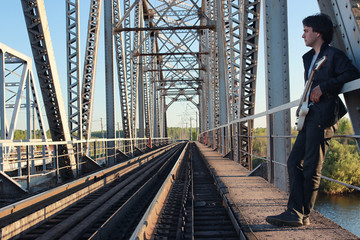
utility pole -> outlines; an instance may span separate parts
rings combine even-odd
[[[196,139],[198,135],[198,113],[196,110]]]
[[[192,139],[192,117],[190,117],[190,137],[189,138],[191,142]]]
[[[100,118],[101,124],[101,132],[102,138],[104,138],[103,125],[102,118]]]

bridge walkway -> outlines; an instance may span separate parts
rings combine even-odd
[[[220,153],[214,151],[206,145],[196,142],[196,144],[216,180],[218,187],[223,194],[224,200],[229,202],[235,216],[240,224],[245,236],[249,239],[318,239],[316,240],[324,239],[328,240],[333,239],[360,239],[360,238],[350,232],[314,210],[310,217],[311,225],[296,228],[292,227],[278,227],[268,224],[265,220],[266,216],[278,214],[285,210],[288,196],[287,194],[278,189],[261,177],[255,176],[246,176],[251,172],[233,160],[222,157]]]

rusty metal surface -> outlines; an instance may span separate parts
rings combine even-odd
[[[358,239],[360,238],[325,217],[316,211],[312,212],[310,217],[311,225],[296,228],[288,227],[278,227],[268,224],[265,220],[266,216],[278,214],[285,210],[288,197],[286,193],[281,191],[260,177],[245,177],[249,171],[237,163],[231,160],[223,158],[220,154],[200,143],[196,143],[211,168],[213,168],[213,172],[219,180],[218,182],[223,185],[222,188],[226,188],[228,200],[233,203],[233,210],[237,215],[238,221],[243,225],[243,229],[248,238],[253,239],[348,239]]]

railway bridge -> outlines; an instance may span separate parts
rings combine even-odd
[[[327,239],[358,238],[320,215],[314,227],[283,230],[266,226],[263,216],[248,214],[247,210],[260,211],[269,206],[284,207],[288,185],[286,160],[291,150],[291,134],[294,112],[300,99],[291,100],[289,66],[293,60],[289,58],[288,29],[288,2],[275,0],[104,0],[81,1],[77,0],[65,0],[65,43],[66,60],[64,65],[54,60],[59,47],[51,38],[51,18],[43,0],[20,0],[14,16],[23,15],[30,57],[25,54],[15,45],[0,43],[0,195],[2,199],[0,213],[2,234],[0,239],[19,238],[109,239],[114,233],[116,238],[156,238],[166,237],[170,239],[211,238],[273,239],[290,238],[296,231],[301,239],[314,237]],[[344,51],[356,66],[360,69],[360,0],[317,0],[318,10],[327,14],[333,19],[335,36],[332,44]],[[185,102],[195,107],[198,117],[197,142],[175,142],[168,137],[169,111],[176,105]],[[360,120],[360,78],[344,84],[341,94],[347,106],[354,135],[338,136],[354,139],[359,150]],[[266,156],[254,156],[253,150],[254,129],[256,119],[262,119],[266,127],[267,149]],[[103,138],[92,137],[91,133],[100,112],[106,126]],[[258,77],[265,78],[265,100],[255,105]],[[246,190],[256,191],[268,189],[267,195],[252,198],[236,197]],[[211,186],[218,186],[213,191],[221,195],[209,195],[209,200],[199,198]],[[210,222],[212,211],[227,213],[226,217]],[[15,131],[25,127],[26,139],[15,140]],[[198,218],[208,205],[218,206],[224,205],[225,209],[207,209],[211,213]],[[153,198],[146,199],[147,204],[136,209],[144,195],[134,194],[142,191]],[[176,209],[179,214],[172,221],[166,214],[167,209]],[[87,20],[86,36],[80,35],[81,19]],[[218,230],[202,229],[198,225],[215,226],[221,223],[224,228]],[[261,158],[265,162],[254,169],[253,158]],[[137,218],[127,221],[127,215],[140,211]],[[121,221],[129,226],[125,230],[114,226]],[[62,95],[61,86],[66,80],[66,94]],[[146,183],[156,184],[160,178],[163,185],[152,187]],[[65,220],[64,212],[71,212],[72,218]],[[266,66],[262,72],[258,67],[260,61]],[[265,105],[264,111],[255,112],[255,106],[261,108]],[[100,99],[98,89],[103,89],[105,93]],[[338,180],[323,176],[328,180],[341,184]],[[265,36],[261,47],[260,31]],[[109,216],[108,209],[118,206]],[[203,169],[211,169],[208,178]],[[344,184],[358,191],[360,187]],[[259,48],[264,48],[264,55],[259,54]],[[88,13],[88,18],[79,15],[83,12]],[[96,222],[99,218],[107,218],[100,223]],[[102,76],[96,73],[102,67]],[[255,177],[260,171],[263,178]],[[95,220],[80,221],[89,217]],[[223,165],[230,167],[224,172]],[[225,177],[236,179],[235,183]],[[81,42],[86,50],[81,51]],[[79,226],[71,229],[66,226]]]

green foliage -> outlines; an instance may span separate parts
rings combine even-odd
[[[337,134],[344,135],[350,135],[354,134],[351,124],[350,120],[347,118],[342,118],[339,122],[337,133]],[[348,145],[354,145],[356,144],[356,140],[354,139],[345,138],[341,138],[339,141],[340,143]]]
[[[171,127],[167,128],[168,137],[172,138],[174,140],[184,140],[182,139],[190,140],[190,132],[190,128],[186,128],[174,127]],[[191,140],[195,141],[197,138],[196,128],[191,128],[191,136],[192,136]]]
[[[27,139],[27,130],[15,130],[14,135],[14,140],[23,140]],[[40,131],[41,130],[35,130],[35,137],[33,136],[34,134],[34,132],[31,132],[31,139],[41,139],[42,137]],[[51,139],[51,135],[49,129],[46,133],[48,139]]]
[[[356,145],[344,145],[336,140],[332,140],[329,147],[323,167],[322,172],[323,175],[345,183],[356,186],[360,186],[360,158]],[[347,187],[330,181],[322,180],[320,186],[322,191],[328,194],[340,194],[348,192],[352,192],[354,190]]]
[[[27,139],[27,131],[25,130],[15,130],[14,135],[14,140],[22,140]]]
[[[253,169],[257,167],[259,165],[266,162],[265,160],[258,158],[254,158],[252,161],[253,167],[252,165]]]
[[[94,138],[106,138],[106,133],[107,135],[106,131],[95,131],[91,132],[91,137]],[[120,130],[120,138],[123,138],[124,136],[123,132],[124,131]],[[119,131],[116,131],[115,135],[116,134],[115,138],[119,138]]]
[[[360,186],[360,159],[358,150],[355,139],[345,138],[340,138],[338,139],[332,139],[324,161],[322,172],[323,175],[345,183],[350,184],[356,186]],[[330,181],[322,180],[320,187],[322,191],[328,194],[340,194],[350,192],[354,190],[344,186]],[[338,128],[336,134],[341,135],[349,135],[353,134],[352,127],[349,118],[344,118],[339,121]]]
[[[254,131],[253,146],[253,154],[260,157],[266,157],[267,149],[267,138],[265,137],[267,133],[266,130],[266,128],[256,128]],[[253,165],[254,167],[257,163],[256,164],[253,160]]]

